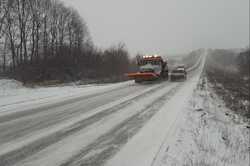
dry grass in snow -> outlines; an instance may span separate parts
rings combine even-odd
[[[248,125],[249,123],[245,121],[240,117],[236,115],[230,110],[226,108],[224,102],[215,94],[207,81],[205,76],[203,76],[194,92],[189,104],[180,120],[179,126],[177,131],[173,133],[174,140],[167,140],[163,147],[155,165],[160,166],[238,166],[248,166],[250,162],[250,130]]]

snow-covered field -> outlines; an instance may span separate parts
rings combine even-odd
[[[182,111],[182,115],[178,118],[178,122],[175,127],[176,129],[171,132],[171,137],[166,138],[160,150],[159,155],[157,155],[156,159],[152,165],[157,166],[173,166],[177,165],[198,166],[248,166],[250,162],[250,131],[248,127],[248,123],[243,121],[243,118],[236,115],[230,110],[226,108],[224,102],[213,91],[210,86],[205,77],[202,77],[199,81],[199,83],[188,103]]]
[[[205,59],[205,55],[189,70],[188,79],[184,82],[171,82],[167,81],[147,84],[136,84],[131,81],[121,83],[101,85],[72,86],[41,88],[26,88],[16,81],[10,80],[0,80],[1,89],[0,98],[0,165],[7,166],[40,166],[54,166],[58,165],[69,166],[76,166],[80,165],[93,166],[105,165],[110,166],[144,166],[195,165],[199,166],[208,165],[232,165],[246,166],[249,162],[249,144],[248,139],[249,131],[246,127],[247,124],[225,107],[222,101],[214,93],[202,75]]]

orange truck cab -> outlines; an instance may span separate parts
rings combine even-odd
[[[139,59],[137,63],[139,67],[139,71],[135,73],[130,73],[126,74],[127,77],[131,79],[135,80],[135,82],[140,82],[145,81],[156,80],[162,78],[168,78],[168,69],[167,62],[163,60],[162,56],[154,55],[152,56],[143,56],[143,57]]]

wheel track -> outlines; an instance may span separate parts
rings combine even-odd
[[[70,126],[66,129],[58,131],[48,136],[44,137],[41,138],[24,146],[4,154],[0,156],[0,165],[10,166],[15,164],[29,156],[40,151],[45,148],[63,139],[68,136],[72,135],[72,134],[77,132],[82,129],[87,127],[98,121],[99,121],[105,117],[117,112],[118,112],[123,108],[138,100],[147,96],[163,88],[163,87],[167,85],[163,83],[161,85],[154,88],[130,99],[114,106],[110,108],[103,110],[100,112],[88,118],[78,122],[71,126]]]
[[[108,97],[112,95],[113,91],[112,92],[99,95],[95,97],[89,98],[85,100],[86,106],[81,101],[77,101],[73,103],[54,108],[53,110],[44,112],[44,111],[38,113],[34,115],[29,115],[13,120],[9,122],[0,123],[0,139],[1,137],[0,144],[12,141],[16,139],[37,131],[50,127],[77,116],[88,112],[104,104],[112,102],[116,100],[115,98],[111,98],[107,100],[100,100],[107,95]],[[127,97],[131,92],[134,92],[129,89],[141,91],[144,86],[131,86],[117,90],[116,89],[114,96],[118,96],[116,97],[121,98],[123,93]],[[96,100],[101,102],[97,104]]]
[[[102,165],[111,157],[118,151],[119,151],[122,146],[127,143],[127,141],[141,129],[147,121],[151,119],[160,109],[163,105],[180,87],[183,84],[181,83],[176,86],[176,87],[165,93],[165,94],[148,104],[146,108],[143,109],[135,115],[122,122],[116,127],[104,135],[100,137],[81,151],[81,152],[64,163],[60,166],[93,166],[93,165],[97,166]],[[94,155],[84,158],[89,154],[94,154]],[[96,151],[100,151],[96,155],[94,152]]]
[[[118,87],[108,91],[101,92],[88,95],[84,96],[74,97],[74,95],[70,96],[66,96],[69,97],[73,97],[69,99],[65,99],[62,101],[56,102],[52,104],[41,106],[39,106],[35,108],[31,108],[24,111],[12,112],[10,114],[4,115],[0,115],[0,123],[9,122],[18,118],[20,118],[26,116],[31,116],[34,114],[41,113],[47,111],[56,107],[61,107],[65,105],[69,104],[73,102],[77,102],[83,100],[84,100],[95,97],[112,92],[113,92],[119,89],[124,89],[129,87],[131,85],[125,85],[127,86]],[[3,107],[5,107],[4,105]]]

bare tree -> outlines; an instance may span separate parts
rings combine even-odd
[[[6,66],[11,67],[14,76],[21,81],[34,80],[39,81],[49,79],[65,79],[65,75],[69,75],[74,78],[81,78],[78,76],[91,76],[108,77],[114,75],[121,75],[129,69],[130,61],[125,45],[121,43],[115,46],[105,50],[101,50],[94,47],[86,23],[76,10],[72,8],[66,7],[63,3],[58,0],[9,0],[7,5],[4,6],[3,10],[0,10],[0,42],[0,48],[4,48],[4,53],[0,55],[3,62],[4,69]],[[6,62],[8,58],[10,61]]]

